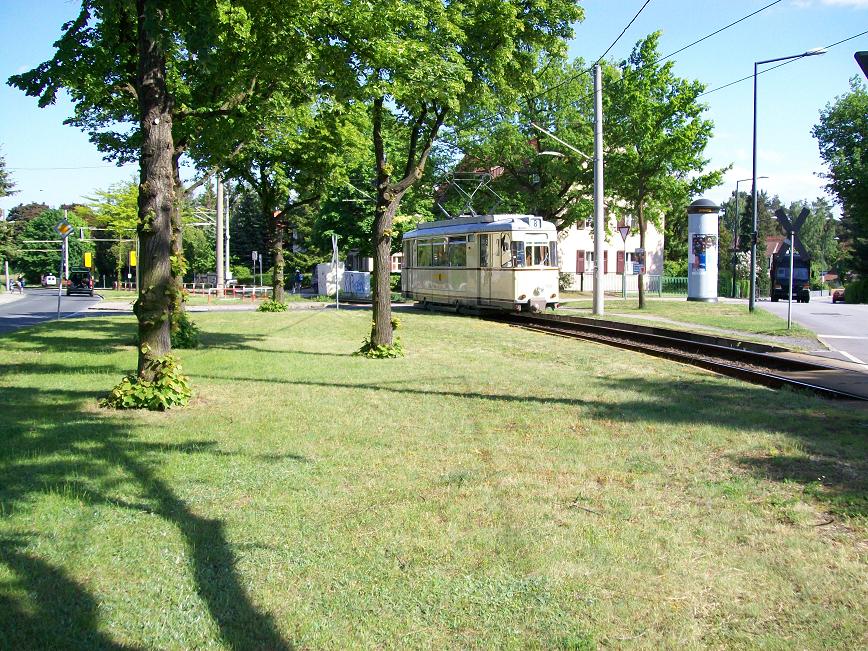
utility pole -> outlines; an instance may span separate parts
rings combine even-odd
[[[594,69],[595,119],[594,190],[594,272],[593,315],[604,315],[603,286],[603,258],[604,220],[603,127],[601,66],[597,64]]]
[[[216,183],[217,183],[216,194],[216,251],[217,297],[223,297],[225,283],[224,268],[223,209],[223,183],[218,175]]]
[[[225,249],[224,253],[225,265],[225,269],[224,280],[229,280],[232,276],[230,269],[230,199],[228,185],[224,192],[225,196]]]

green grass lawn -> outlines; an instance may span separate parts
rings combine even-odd
[[[95,404],[135,363],[131,317],[73,319],[0,336],[0,648],[504,648],[682,647],[855,649],[866,642],[867,411],[788,392],[774,392],[670,362],[471,319],[417,312],[401,312],[405,359],[374,361],[351,356],[371,326],[369,310],[268,313],[217,312],[193,315],[203,332],[203,349],[178,352],[197,392],[191,407],[164,414],[101,411]]]
[[[794,323],[788,331],[786,324],[786,320],[762,309],[757,309],[752,313],[748,311],[746,304],[724,302],[718,303],[710,303],[690,301],[683,299],[665,299],[647,298],[645,309],[639,310],[637,298],[624,299],[607,297],[604,306],[606,319],[653,325],[650,319],[644,317],[661,318],[692,325],[726,329],[751,334],[781,337],[811,337],[815,333]],[[590,312],[593,306],[592,300],[569,301],[563,305],[568,310],[562,310],[564,314],[574,313],[579,310],[581,316],[593,316]],[[674,325],[660,322],[660,327],[677,327]]]

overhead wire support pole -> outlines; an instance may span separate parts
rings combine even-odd
[[[752,218],[750,280],[749,311],[753,312],[755,307],[757,260],[758,220],[757,193],[757,78],[758,65],[798,59],[810,56],[825,54],[826,50],[822,48],[816,48],[800,54],[781,57],[754,62],[753,87],[753,119],[752,184]]]
[[[603,289],[603,244],[604,222],[604,181],[603,136],[602,89],[601,68],[598,62],[594,69],[595,113],[594,191],[594,273],[593,314],[602,316],[604,312]]]

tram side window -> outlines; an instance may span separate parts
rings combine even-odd
[[[417,266],[423,267],[432,266],[432,249],[430,241],[417,241]]]
[[[489,256],[489,235],[479,235],[479,267],[490,267]]]
[[[466,252],[467,242],[465,237],[450,237],[448,241],[448,248],[449,266],[454,267],[466,267]]]
[[[434,240],[432,243],[432,248],[433,266],[449,266],[449,261],[447,247],[447,243],[445,239],[440,240]]]

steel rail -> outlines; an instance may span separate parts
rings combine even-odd
[[[595,342],[696,366],[719,374],[776,389],[787,387],[811,392],[826,398],[846,400],[868,400],[863,396],[787,376],[785,371],[808,371],[833,370],[828,366],[773,356],[766,352],[760,352],[744,349],[745,343],[731,339],[731,345],[722,345],[723,338],[713,338],[719,343],[711,343],[683,338],[696,335],[674,331],[672,336],[662,335],[657,328],[655,332],[631,330],[629,324],[589,323],[587,319],[557,316],[509,314],[505,315],[486,315],[481,318],[508,324],[543,333]]]

